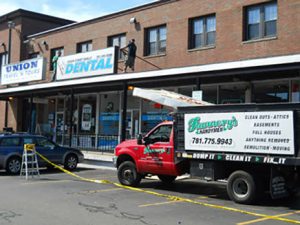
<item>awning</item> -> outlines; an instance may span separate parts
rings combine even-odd
[[[149,100],[160,104],[166,106],[176,109],[179,107],[196,106],[213,105],[211,103],[194,99],[188,96],[183,95],[173,92],[164,90],[146,89],[138,88],[134,88],[133,92],[133,96],[134,96]]]
[[[28,94],[40,92],[41,93],[47,93],[54,91],[68,90],[71,88],[79,89],[84,87],[89,88],[97,85],[118,82],[132,82],[150,79],[163,78],[161,77],[172,78],[184,74],[197,74],[198,77],[203,73],[211,73],[211,76],[215,76],[215,73],[219,71],[227,71],[231,74],[233,70],[242,70],[254,68],[268,68],[280,66],[286,66],[290,65],[291,67],[296,66],[296,69],[299,70],[300,54],[292,55],[271,57],[228,62],[183,67],[149,71],[123,74],[117,74],[77,79],[43,83],[24,85],[0,89],[0,99],[10,96]]]

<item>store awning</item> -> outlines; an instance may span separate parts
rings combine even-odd
[[[173,92],[165,90],[146,89],[144,88],[134,88],[133,92],[133,96],[134,96],[149,100],[160,104],[166,106],[176,109],[179,107],[196,106],[212,105],[211,103],[194,99],[188,96],[183,95]]]
[[[188,75],[197,74],[197,76],[201,78],[201,74],[209,74],[214,77],[216,72],[224,72],[228,71],[228,74],[232,74],[234,70],[244,74],[246,70],[255,68],[261,71],[265,68],[270,68],[273,70],[280,66],[282,67],[289,66],[298,70],[300,66],[300,53],[295,55],[291,55],[271,57],[228,62],[210,64],[175,68],[133,73],[120,74],[116,74],[86,78],[68,80],[53,82],[49,82],[34,84],[22,85],[15,87],[11,87],[0,89],[0,99],[4,99],[10,96],[25,95],[36,93],[43,93],[47,94],[53,92],[57,92],[65,90],[73,89],[77,90],[86,88],[90,91],[93,86],[108,84],[116,82],[120,83],[125,82],[133,82],[159,78],[176,79],[183,74]]]

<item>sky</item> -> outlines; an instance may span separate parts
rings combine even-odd
[[[0,16],[21,8],[27,10],[49,15],[71,20],[79,22],[98,17],[115,12],[130,8],[144,4],[153,2],[156,0],[110,0],[112,1],[104,0],[25,0],[0,0]]]

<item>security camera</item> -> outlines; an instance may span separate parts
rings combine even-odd
[[[42,42],[41,40],[41,44],[46,45],[47,45],[47,43],[44,39]]]
[[[129,24],[133,24],[137,22],[135,17],[131,17],[133,18],[130,18],[129,22],[131,23]]]

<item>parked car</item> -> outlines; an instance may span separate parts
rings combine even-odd
[[[35,144],[37,153],[38,152],[47,158],[53,163],[63,165],[65,169],[69,170],[73,170],[77,168],[77,164],[83,161],[84,158],[82,153],[78,150],[73,148],[63,147],[60,146],[43,136],[38,135],[26,134],[0,134],[0,169],[5,169],[8,173],[13,174],[19,174],[21,169],[22,159],[24,144]],[[38,156],[38,161],[39,167],[45,167],[43,166],[52,167],[50,165],[39,157]]]

